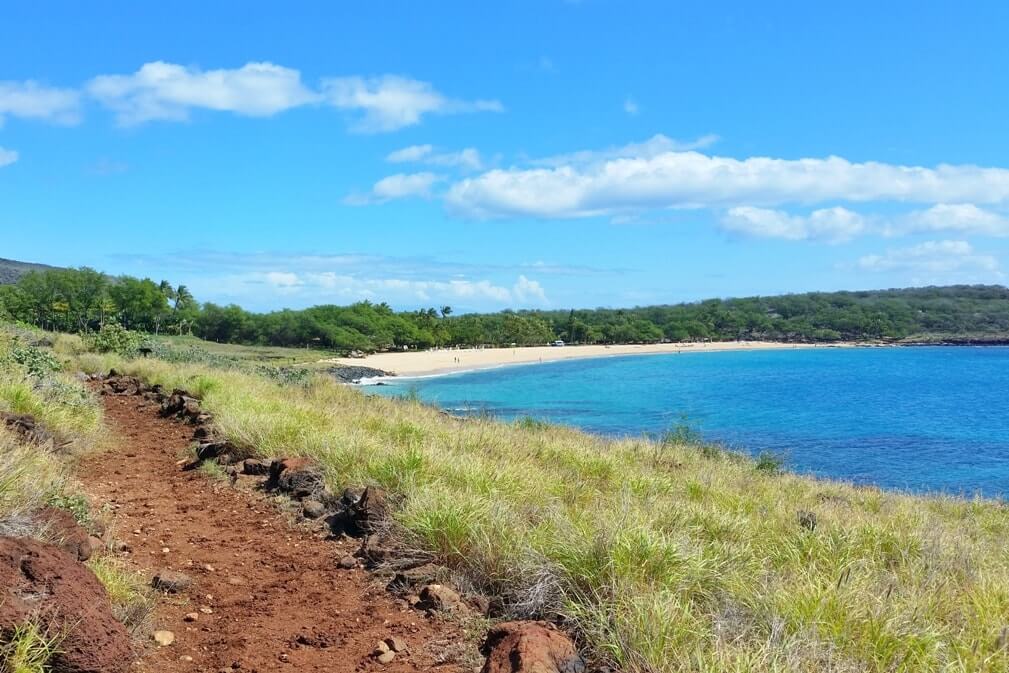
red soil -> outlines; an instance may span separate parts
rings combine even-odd
[[[184,572],[195,580],[189,589],[159,601],[151,627],[175,632],[175,644],[157,649],[153,643],[133,670],[154,672],[285,671],[292,673],[362,671],[462,671],[461,655],[474,651],[455,622],[418,613],[385,591],[380,580],[362,569],[340,570],[337,562],[357,548],[356,540],[327,541],[323,533],[297,527],[243,477],[237,487],[208,478],[197,471],[183,471],[177,463],[190,443],[193,427],[157,416],[158,405],[136,396],[104,396],[107,422],[119,445],[114,450],[86,460],[80,476],[96,505],[109,503],[115,511],[115,537],[130,546],[129,563],[148,577],[163,569]],[[406,641],[409,649],[384,666],[372,656],[379,640],[394,636]],[[198,613],[197,621],[185,622],[186,613]]]

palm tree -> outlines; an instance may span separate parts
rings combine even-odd
[[[175,299],[174,308],[177,310],[184,308],[194,301],[194,297],[185,285],[179,285],[174,291],[174,301]]]
[[[172,286],[167,280],[162,280],[159,285],[159,289],[162,294],[169,300],[176,299],[176,290]]]
[[[445,318],[449,316],[452,312],[452,307],[447,305],[446,305],[441,308],[441,314],[443,318]]]

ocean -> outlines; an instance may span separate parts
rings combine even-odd
[[[455,414],[490,414],[505,420],[527,416],[611,436],[656,436],[685,424],[706,439],[752,455],[767,451],[780,455],[791,471],[904,490],[998,497],[1009,493],[1009,347],[908,347],[708,352],[598,358],[508,367],[425,378],[399,378],[368,390],[382,395],[416,395]]]

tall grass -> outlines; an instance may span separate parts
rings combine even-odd
[[[81,451],[90,449],[101,435],[101,412],[96,402],[83,386],[65,373],[36,370],[11,358],[11,354],[29,348],[12,332],[0,330],[0,410],[21,414],[31,414],[62,441],[70,442],[69,448]],[[61,497],[68,492],[69,472],[68,455],[58,456],[33,446],[21,444],[16,436],[0,425],[0,534],[23,535],[35,533],[28,514],[39,507]]]
[[[15,627],[4,645],[0,646],[0,673],[47,673],[50,669],[49,664],[52,658],[58,653],[63,634],[52,634],[35,622],[29,621]]]
[[[147,626],[147,620],[155,605],[155,598],[149,587],[147,578],[131,569],[123,561],[105,553],[100,553],[88,560],[88,566],[103,585],[111,603],[114,614],[127,628],[132,633],[136,634]]]
[[[1002,671],[1009,665],[1002,633],[1009,621],[1009,511],[1002,502],[945,497],[919,497],[792,475],[731,453],[707,450],[689,441],[610,440],[540,423],[507,424],[483,418],[461,422],[417,402],[370,397],[320,378],[303,387],[284,387],[254,375],[164,364],[151,360],[119,364],[130,373],[200,395],[221,430],[235,442],[262,455],[296,454],[317,458],[333,490],[352,484],[375,484],[390,491],[398,504],[395,517],[410,542],[429,551],[481,589],[501,597],[512,615],[562,617],[574,625],[590,651],[629,671]],[[812,531],[797,520],[800,510],[816,514]]]

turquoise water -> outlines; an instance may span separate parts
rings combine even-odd
[[[399,379],[372,391],[399,396],[410,391],[455,413],[489,413],[505,419],[530,416],[608,435],[658,434],[685,421],[705,437],[753,454],[769,450],[784,455],[789,470],[900,489],[997,496],[1009,493],[1009,347],[915,347],[694,353],[603,358],[519,366],[422,379]]]

